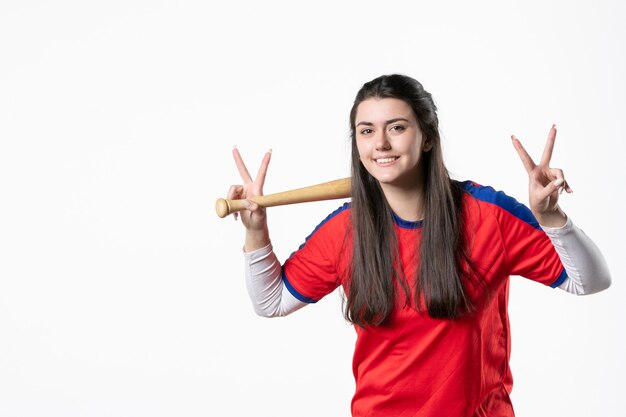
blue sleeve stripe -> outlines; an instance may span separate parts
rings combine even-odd
[[[294,297],[303,302],[310,303],[315,303],[318,301],[304,296],[297,291],[291,284],[288,279],[285,273],[283,271],[282,275],[282,279],[284,283],[288,290]]]
[[[299,249],[302,249],[305,245],[308,240],[327,222],[340,213],[345,210],[349,208],[350,208],[350,202],[347,202],[326,217],[321,223],[317,225],[313,231],[305,238],[305,242],[302,243],[299,247]]]
[[[352,203],[346,202],[336,210],[329,215],[319,224],[315,228],[305,239],[305,241],[299,246],[298,250],[303,248],[307,242],[324,224],[343,211],[350,208]],[[289,259],[297,252],[295,251],[290,254]]]
[[[538,222],[528,207],[520,203],[513,198],[500,191],[495,191],[492,187],[488,187],[474,184],[472,181],[465,181],[463,184],[463,188],[470,194],[477,199],[481,201],[494,204],[535,228],[541,230],[541,228]]]
[[[565,269],[564,268],[562,272],[555,282],[550,285],[551,288],[555,288],[561,285],[568,277]]]

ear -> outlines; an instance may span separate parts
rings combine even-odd
[[[429,152],[432,148],[432,143],[428,140],[426,140],[423,144],[423,152]]]

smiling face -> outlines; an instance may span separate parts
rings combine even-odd
[[[355,137],[361,163],[369,173],[380,182],[381,186],[390,185],[406,188],[411,188],[421,186],[422,178],[420,167],[422,152],[430,150],[430,145],[425,141],[413,110],[409,104],[402,100],[394,98],[372,98],[362,101],[358,106],[355,119]]]

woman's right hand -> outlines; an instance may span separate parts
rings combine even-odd
[[[252,197],[263,195],[263,187],[268,167],[271,157],[271,149],[265,154],[255,179],[253,180],[242,159],[238,149],[234,147],[232,153],[238,170],[243,183],[242,185],[232,185],[228,192],[227,199],[246,199]],[[252,201],[248,201],[248,208],[240,212],[241,219],[248,232],[257,233],[267,233],[267,225],[265,208],[261,207]],[[232,214],[236,220],[239,213]]]

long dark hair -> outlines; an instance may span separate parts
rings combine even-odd
[[[350,115],[352,147],[352,219],[353,253],[344,306],[344,314],[347,320],[359,326],[388,324],[398,299],[397,288],[402,290],[405,306],[411,303],[418,309],[425,304],[428,313],[432,318],[454,319],[473,310],[474,305],[468,294],[463,279],[464,271],[469,271],[470,281],[474,283],[476,277],[475,270],[470,262],[463,233],[464,221],[462,202],[463,190],[458,182],[451,180],[444,164],[438,125],[437,109],[430,94],[415,79],[402,75],[395,74],[381,76],[363,85],[357,94]],[[415,287],[411,290],[401,267],[392,211],[377,180],[369,174],[360,161],[356,140],[355,118],[359,104],[368,98],[394,98],[403,100],[410,105],[414,112],[425,141],[431,144],[431,150],[423,153],[421,161],[424,179],[423,222],[418,276],[415,280]]]

